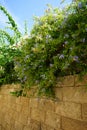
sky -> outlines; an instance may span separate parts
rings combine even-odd
[[[61,4],[60,4],[62,0],[0,0],[0,4],[4,6],[5,6],[5,7],[14,19],[16,22],[20,30],[23,31],[24,29],[24,21],[26,20],[28,24],[29,32],[32,28],[34,23],[33,16],[40,16],[44,15],[44,11],[46,10],[47,6],[47,4],[51,4],[53,7],[57,7],[59,8],[64,6],[65,5],[70,3],[72,1],[70,0],[65,0],[65,3]],[[0,11],[0,28],[4,27],[7,24],[5,24],[7,20],[6,16]]]

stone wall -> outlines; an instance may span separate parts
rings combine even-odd
[[[48,99],[44,98],[37,98],[19,97],[11,96],[9,93],[9,92],[14,90],[15,89],[15,85],[10,85],[2,86],[0,90],[0,130],[87,130],[87,86],[86,88],[87,80],[87,76],[85,76],[83,81],[79,81],[77,76],[68,76],[63,79],[61,78],[59,83],[56,85],[55,90],[56,97],[55,100]]]

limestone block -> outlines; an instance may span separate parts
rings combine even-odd
[[[48,125],[46,130],[55,130],[55,129],[49,126]],[[59,130],[58,128],[57,130]],[[44,130],[44,129],[43,128],[43,130]]]
[[[23,130],[23,126],[24,128],[23,124],[19,123],[21,122],[15,121],[15,124],[13,130]]]
[[[53,100],[47,99],[43,99],[39,100],[39,107],[42,111],[44,107],[45,112],[46,110],[49,111],[54,111],[54,109],[55,105]]]
[[[24,130],[32,130],[30,126],[31,125],[26,125],[28,126],[24,126]]]
[[[29,105],[29,98],[25,97],[21,97],[20,102],[22,103],[20,104],[26,107],[30,106]]]
[[[0,130],[2,130],[1,124],[0,126]]]
[[[16,104],[16,110],[17,112],[21,112],[22,108],[22,106],[18,104]]]
[[[5,113],[4,117],[5,115],[4,121],[8,123],[8,125],[9,125],[11,121],[11,116],[10,118],[9,113]]]
[[[46,112],[46,117],[45,124],[55,129],[61,128],[60,127],[60,116],[59,116],[53,112]]]
[[[3,121],[5,122],[2,122],[2,129],[5,130],[6,130],[7,122]]]
[[[76,87],[81,86],[87,85],[87,75],[83,76],[82,79],[78,77],[80,76],[77,76],[79,75],[75,76],[75,85]]]
[[[21,104],[21,97],[16,97],[16,104]]]
[[[21,107],[20,105],[21,112],[24,113],[24,114],[29,116],[30,118],[30,108],[28,107],[23,106]]]
[[[9,109],[8,114],[9,112],[9,116],[13,118],[14,110],[13,109]]]
[[[45,118],[45,112],[37,108],[32,108],[31,111],[31,119],[38,121],[40,121],[44,122]]]
[[[40,130],[41,128],[41,123],[37,121],[33,120],[31,120],[30,127],[31,125],[31,130]]]
[[[14,104],[16,103],[16,96],[10,96],[10,102]]]
[[[31,120],[29,125],[26,125],[24,128],[24,130],[40,130],[41,128],[40,122],[34,121],[36,120]]]
[[[87,104],[82,104],[82,118],[87,121]]]
[[[39,99],[37,98],[31,98],[30,101],[29,106],[32,108],[37,108],[38,106]]]
[[[41,123],[41,130],[47,130],[47,126],[43,123]],[[49,130],[50,130],[50,129],[49,128]]]
[[[56,87],[54,89],[55,94],[55,98],[59,101],[63,100],[63,95],[61,86],[60,88]]]
[[[8,123],[6,126],[6,130],[11,130],[11,127]]]
[[[0,92],[0,105],[2,103],[3,99],[3,94],[2,96]]]
[[[87,103],[87,88],[85,87],[64,87],[63,90],[63,100],[66,101],[70,101],[78,103]]]
[[[21,112],[20,113],[16,111],[14,111],[13,114],[13,116],[12,116],[14,120],[18,120],[19,118],[19,114],[20,116]]]
[[[58,83],[57,81],[56,87],[61,87],[68,86],[66,87],[74,86],[74,79],[75,81],[74,76],[66,76],[64,77],[58,78]]]
[[[10,126],[11,126],[11,130],[15,130],[13,129],[15,126],[15,122],[16,118],[15,121],[12,117],[11,119]]]
[[[63,117],[62,118],[62,129],[67,130],[87,130],[87,122],[86,122],[79,120],[75,120]]]
[[[60,115],[68,117],[75,119],[81,119],[81,104],[78,104],[70,102],[56,102],[55,105],[55,112]]]
[[[19,118],[16,120],[25,125],[26,125],[28,120],[28,115],[23,113],[22,111],[19,115]]]

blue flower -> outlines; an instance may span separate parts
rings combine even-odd
[[[73,59],[73,60],[78,62],[79,60],[78,61],[79,57],[78,56],[74,56]]]
[[[67,34],[65,34],[64,38],[69,38],[69,35]]]
[[[63,59],[64,57],[64,55],[62,53],[59,57],[59,59]]]
[[[50,63],[50,67],[52,67],[54,65]]]
[[[82,6],[82,2],[79,2],[78,4],[78,8],[80,8],[81,10]]]
[[[68,44],[68,41],[63,42],[66,44],[64,45]]]

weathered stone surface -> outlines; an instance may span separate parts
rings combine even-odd
[[[79,103],[87,103],[87,88],[85,87],[64,87],[63,90],[63,101],[67,101]]]
[[[11,118],[9,114],[10,113],[6,113],[4,119],[4,121],[8,123],[9,125],[11,121]]]
[[[75,119],[81,119],[81,105],[79,104],[74,103],[70,102],[58,102],[56,103],[55,104],[55,112],[60,115],[68,117]]]
[[[59,101],[63,100],[63,94],[62,89],[64,89],[60,87],[60,88],[55,87],[54,90],[55,94],[55,98]]]
[[[19,115],[19,118],[17,120],[21,123],[25,125],[27,124],[28,116],[28,115],[23,113],[22,111]]]
[[[46,130],[55,130],[55,129],[49,126],[48,127],[47,125]],[[57,130],[59,130],[58,127]],[[44,130],[44,129],[43,128],[43,130]]]
[[[66,87],[74,86],[74,80],[75,82],[74,76],[67,76],[59,78],[58,77],[58,82],[56,86],[57,87],[61,87],[68,86]]]
[[[87,130],[87,122],[79,120],[75,120],[63,117],[62,118],[62,129],[67,130]]]
[[[17,97],[16,100],[16,104],[21,104],[21,97]]]
[[[82,118],[85,120],[87,120],[87,104],[82,104]]]
[[[45,99],[41,99],[40,101],[39,99],[39,105],[38,105],[41,110],[43,110],[43,107],[46,112],[46,110],[50,111],[54,111],[54,106],[55,108],[54,104],[55,106],[54,101]]]
[[[47,111],[46,116],[45,124],[56,129],[56,128],[60,128],[60,116],[59,116],[53,112],[48,112]]]
[[[11,130],[11,127],[8,123],[6,126],[6,130]]]
[[[81,78],[79,78],[78,74],[76,77],[75,75],[75,86],[78,86],[76,87],[81,86],[87,85],[87,75],[83,76],[81,80]]]
[[[30,119],[29,124],[25,126],[24,125],[24,130],[40,130],[41,128],[41,123],[37,121]]]
[[[18,120],[19,119],[19,115],[21,114],[16,111],[14,111],[13,116],[12,116],[15,121],[15,119]]]
[[[29,106],[33,108],[37,108],[38,106],[39,99],[37,98],[32,98],[31,97]]]
[[[0,92],[0,129],[3,130],[87,130],[87,92],[85,88],[82,86],[86,86],[84,84],[80,84],[73,87],[74,85],[74,79],[76,84],[77,84],[76,81],[73,76],[69,76],[71,77],[64,77],[64,80],[61,79],[62,83],[60,83],[60,87],[56,87],[55,90],[56,98],[55,100],[47,99],[44,96],[43,99],[37,98],[17,97],[19,98],[9,95],[11,88],[7,86],[3,88],[0,89],[2,89]]]
[[[20,102],[22,103],[20,104],[26,107],[30,106],[29,105],[29,98],[21,97],[20,101],[21,100]]]
[[[0,130],[2,130],[2,126],[0,124]]]
[[[28,117],[30,116],[30,107],[21,106],[23,107],[20,108],[22,113],[29,116]]]
[[[13,130],[23,130],[23,126],[24,127],[22,123],[20,123],[17,121],[16,120],[14,126]]]
[[[40,109],[36,108],[32,108],[31,111],[31,119],[44,122],[45,118],[45,114],[44,109],[42,112]]]
[[[19,112],[23,109],[21,105],[17,104],[16,105],[16,111]]]
[[[47,126],[43,123],[41,123],[41,130],[47,130]]]

